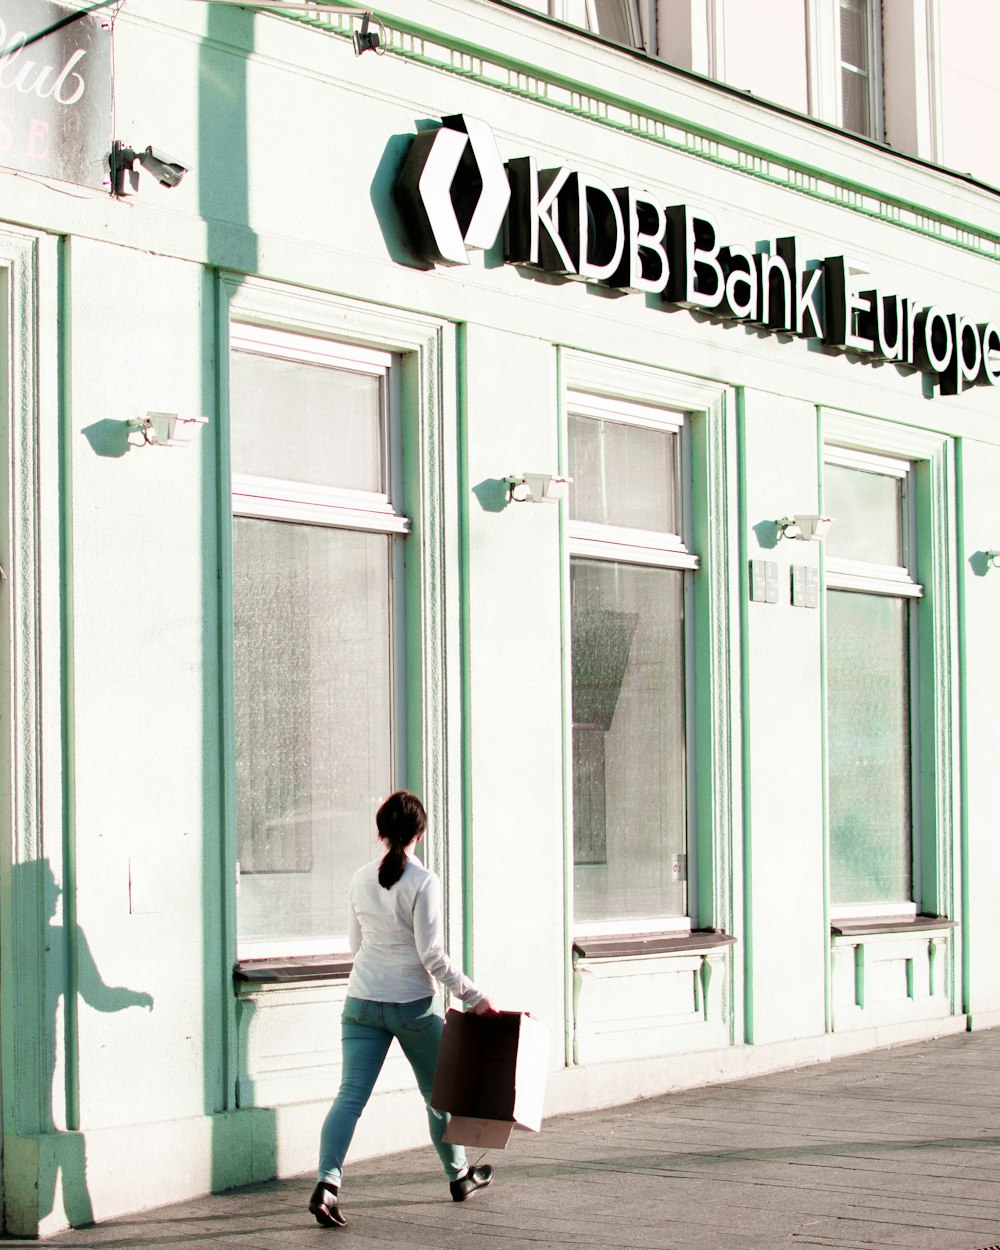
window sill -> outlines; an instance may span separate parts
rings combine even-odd
[[[946,918],[926,915],[918,915],[913,917],[884,920],[873,919],[867,920],[862,919],[831,923],[831,935],[835,937],[870,936],[885,934],[910,934],[928,931],[952,929],[957,928],[957,922]]]
[[[594,960],[651,955],[684,953],[734,945],[737,939],[719,930],[703,930],[677,935],[631,935],[584,937],[574,940],[573,953],[575,958]]]
[[[347,979],[353,966],[353,959],[346,955],[324,955],[293,958],[279,958],[238,961],[234,969],[234,982],[239,990],[258,985],[309,982]]]

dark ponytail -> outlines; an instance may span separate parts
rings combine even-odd
[[[406,850],[426,829],[426,812],[419,798],[408,791],[396,791],[385,800],[376,814],[376,824],[379,836],[388,843],[388,849],[379,866],[378,879],[381,886],[388,891],[400,878],[405,868],[407,859]]]

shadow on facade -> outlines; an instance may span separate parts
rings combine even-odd
[[[73,1021],[77,999],[101,1013],[112,1013],[134,1008],[153,1010],[154,1000],[147,992],[106,985],[95,962],[85,932],[66,915],[72,910],[60,905],[63,892],[47,859],[21,863],[12,867],[14,898],[38,900],[44,909],[42,944],[54,975],[46,978],[37,999],[41,1012],[37,1049],[40,1141],[51,1147],[51,1155],[37,1160],[37,1215],[40,1223],[55,1210],[59,1191],[66,1217],[74,1227],[94,1222],[88,1187],[85,1138],[78,1130],[56,1131],[56,1121],[63,1119],[60,1109],[66,1105],[68,1122],[73,1123],[76,1100],[77,1057]],[[58,1040],[61,1030],[67,1038],[65,1062],[61,1071],[57,1063]]]
[[[204,1108],[212,1123],[211,1188],[216,1192],[277,1174],[277,1143],[274,1111],[240,1105],[247,1092],[239,1074],[246,1069],[245,1044],[233,988],[233,963],[236,939],[234,846],[230,845],[225,747],[227,723],[232,714],[224,680],[224,655],[230,643],[222,578],[229,575],[223,560],[231,507],[228,482],[221,479],[220,460],[228,435],[225,377],[228,347],[219,275],[254,275],[259,265],[257,236],[250,223],[247,58],[254,52],[255,14],[229,6],[210,5],[200,54],[199,99],[199,209],[206,228],[206,263],[202,305],[202,409],[211,421],[203,455],[202,506],[203,596],[205,627],[204,684],[202,738],[206,752],[203,810],[202,915],[203,930]]]

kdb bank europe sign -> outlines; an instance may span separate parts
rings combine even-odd
[[[503,231],[506,262],[623,290],[659,296],[665,305],[695,309],[778,333],[821,340],[826,346],[922,370],[939,380],[941,393],[955,395],[975,385],[1000,386],[1000,328],[908,298],[866,287],[867,264],[843,255],[807,262],[795,237],[778,237],[772,251],[756,251],[740,243],[724,243],[711,213],[689,205],[664,205],[654,192],[635,186],[613,187],[593,173],[563,165],[543,169],[532,155],[503,161],[490,126],[465,114],[443,118],[441,127],[416,134],[393,190],[416,254],[431,265],[467,265],[470,249],[492,248]]]

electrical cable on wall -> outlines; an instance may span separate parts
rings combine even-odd
[[[319,0],[314,3],[283,2],[283,0],[199,0],[203,3],[222,4],[274,13],[291,12],[320,16],[331,14],[362,17],[362,29],[354,34],[354,44],[357,55],[369,49],[382,56],[385,49],[385,28],[383,22],[372,11],[353,6],[328,5]],[[125,0],[98,0],[86,8],[66,16],[27,36],[0,53],[0,58],[18,53],[26,47],[96,11],[117,5],[116,17]],[[379,26],[379,35],[369,31],[369,23],[373,20]]]
[[[87,8],[65,16],[52,23],[40,30],[29,35],[24,35],[20,40],[4,50],[0,55],[0,59],[7,56],[12,55],[86,16],[96,11],[110,7],[116,4],[120,5],[123,0],[100,0]]]

